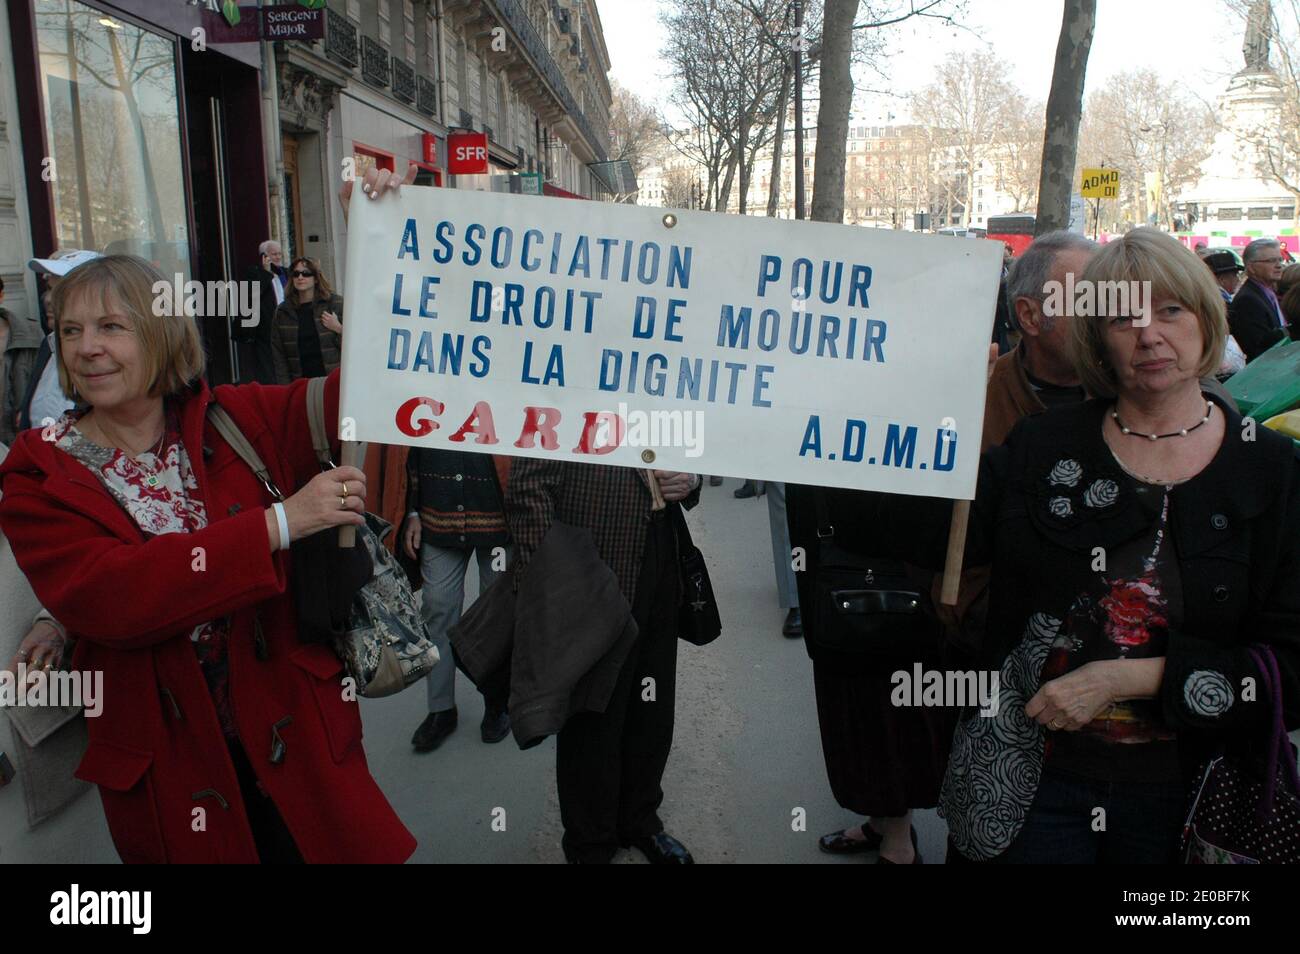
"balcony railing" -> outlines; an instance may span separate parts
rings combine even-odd
[[[437,86],[432,80],[425,76],[419,75],[417,81],[416,108],[427,115],[434,116],[437,112]]]
[[[354,67],[358,64],[357,28],[347,17],[327,7],[325,11],[326,19],[325,51],[327,57],[349,67]]]
[[[361,42],[361,66],[363,79],[375,86],[384,87],[389,86],[390,60],[388,52],[382,44],[368,35],[363,35]]]
[[[510,29],[518,36],[526,53],[537,65],[546,81],[556,93],[565,111],[572,119],[586,139],[591,143],[599,159],[603,160],[607,157],[609,148],[608,131],[595,128],[578,106],[562,73],[536,31],[522,4],[517,0],[493,0]]]
[[[392,91],[395,98],[407,103],[414,103],[416,96],[416,77],[413,68],[403,60],[395,58],[392,61]]]

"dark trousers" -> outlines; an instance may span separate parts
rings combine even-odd
[[[1187,797],[1181,780],[1164,783],[1135,783],[1092,780],[1049,769],[1044,768],[1035,800],[1015,841],[995,862],[1005,864],[1175,864]]]
[[[303,863],[303,859],[292,836],[271,799],[263,792],[243,747],[237,741],[230,741],[229,746],[240,788],[240,792],[261,864],[284,864]]]
[[[580,713],[570,717],[557,737],[557,786],[564,830],[563,847],[568,860],[586,863],[607,863],[621,846],[664,829],[656,812],[663,799],[661,780],[671,746],[674,720],[677,631],[676,621],[680,587],[672,527],[662,512],[652,517],[632,608],[639,632],[604,713]]]

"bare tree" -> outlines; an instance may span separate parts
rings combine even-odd
[[[1018,211],[1033,211],[1039,200],[1042,158],[1044,145],[1043,106],[1041,102],[1035,102],[1017,94],[1008,104],[1005,134],[997,162],[999,168],[998,188],[1012,199]]]
[[[964,221],[967,226],[972,225],[975,208],[975,180],[986,159],[996,152],[997,144],[1006,141],[1008,130],[1014,123],[1016,108],[1022,101],[1019,94],[1005,77],[1005,69],[1001,61],[988,51],[979,51],[972,54],[962,54],[942,64],[935,81],[913,96],[912,107],[915,118],[930,129],[932,147],[943,166],[947,154],[957,161],[957,173],[963,180]],[[951,176],[941,174],[941,181],[947,181]]]
[[[663,53],[673,67],[675,83],[673,102],[686,114],[695,132],[687,141],[689,153],[707,168],[709,180],[709,207],[726,211],[734,186],[738,185],[740,211],[746,211],[750,180],[756,155],[771,140],[771,129],[779,114],[779,95],[787,60],[781,48],[770,40],[768,23],[781,20],[786,0],[754,0],[754,9],[742,8],[727,0],[668,0],[661,15],[670,37]]]
[[[610,134],[610,158],[618,160],[627,160],[638,170],[647,164],[650,156],[663,142],[660,121],[653,107],[622,85],[614,81],[612,85],[612,103],[609,116]]]
[[[1095,25],[1096,0],[1065,0],[1051,87],[1047,103],[1041,167],[1036,235],[1068,227],[1082,109],[1085,74]]]
[[[1201,165],[1212,147],[1214,123],[1207,109],[1191,97],[1177,82],[1164,83],[1151,70],[1137,70],[1110,77],[1087,100],[1080,131],[1079,166],[1108,166],[1120,170],[1120,200],[1103,205],[1104,222],[1114,230],[1152,222],[1170,225],[1169,197],[1199,178]]]

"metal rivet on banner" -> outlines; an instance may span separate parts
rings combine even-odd
[[[677,223],[677,217],[673,214],[669,213],[664,216],[662,221],[666,228],[673,228]]]
[[[641,457],[644,463],[652,463],[655,459],[655,452],[650,449],[642,450]]]

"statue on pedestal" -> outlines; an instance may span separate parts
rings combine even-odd
[[[1269,64],[1272,27],[1272,19],[1271,0],[1254,0],[1249,9],[1244,40],[1242,50],[1245,62],[1245,72],[1268,72],[1272,69]]]

